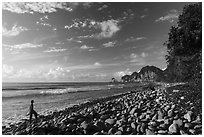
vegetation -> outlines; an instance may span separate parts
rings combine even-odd
[[[164,44],[168,47],[167,48],[168,55],[166,55],[167,67],[166,73],[167,73],[166,77],[168,81],[179,82],[179,81],[186,82],[192,81],[196,84],[200,83],[201,79],[202,71],[202,3],[195,3],[197,4],[187,5],[185,6],[181,15],[179,16],[177,26],[172,26],[170,30],[169,37],[168,41]]]

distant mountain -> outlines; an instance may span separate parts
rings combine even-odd
[[[121,76],[121,81],[124,82],[133,82],[148,81],[164,81],[164,77],[165,79],[164,75],[166,75],[163,73],[165,72],[160,69],[154,66],[146,66],[142,68],[139,73],[135,72],[134,72],[130,75],[126,75],[122,77]]]

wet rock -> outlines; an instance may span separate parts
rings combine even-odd
[[[134,129],[136,129],[136,124],[135,123],[131,123],[131,127]]]
[[[120,130],[122,133],[124,130],[124,128],[123,127],[119,127],[118,130]]]
[[[105,122],[111,125],[114,125],[116,122],[116,120],[114,119],[106,119]]]
[[[168,117],[173,117],[174,115],[174,111],[172,109],[168,111]]]
[[[186,123],[185,122],[184,127],[188,129],[193,127],[194,126],[190,123]]]
[[[152,120],[156,120],[158,116],[158,114],[155,114],[152,118]]]
[[[201,119],[199,115],[198,117],[197,115],[196,120],[192,121],[192,123],[196,123],[197,124],[201,123]]]
[[[190,129],[189,131],[191,134],[195,134],[196,131],[194,129]]]
[[[161,124],[158,126],[162,128],[160,129],[168,129],[169,125],[168,127],[168,124],[167,124],[163,123],[165,124]]]
[[[202,129],[202,125],[196,125],[194,128],[195,130],[198,129]]]
[[[158,111],[158,119],[163,119],[164,115],[161,111]]]
[[[137,125],[137,128],[136,130],[139,134],[141,126],[142,125]]]
[[[173,124],[177,124],[179,126],[177,127],[181,127],[183,124],[183,123],[181,119],[176,119],[178,120],[174,120],[173,123]]]
[[[97,121],[94,125],[99,129],[97,130],[101,130],[99,131],[106,129],[106,128],[105,124],[101,121]]]
[[[132,115],[136,112],[137,108],[133,108],[130,112],[130,115]]]
[[[167,134],[167,131],[163,130],[159,130],[158,133],[161,134]]]
[[[184,116],[184,118],[188,120],[188,122],[191,122],[192,118],[193,111],[192,113],[192,111],[188,111]]]
[[[171,124],[169,127],[169,132],[172,133],[177,133],[178,131],[178,125],[176,124]]]
[[[122,132],[120,131],[118,131],[114,134],[117,135],[122,135]]]
[[[140,130],[142,133],[145,133],[146,127],[147,127],[145,123],[142,123]]]
[[[154,132],[148,129],[146,129],[146,135],[156,135]]]
[[[180,134],[183,135],[188,135],[184,130],[180,130]]]
[[[170,109],[170,106],[168,104],[164,109],[166,112]]]
[[[117,130],[117,128],[115,127],[111,128],[110,128],[108,132],[109,135],[113,135]]]

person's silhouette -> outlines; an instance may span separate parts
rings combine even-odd
[[[36,111],[34,109],[34,105],[33,107],[34,100],[31,100],[30,111],[29,109],[30,113],[29,111],[30,117],[30,119],[29,120],[31,124],[32,116],[34,113],[35,119],[37,119],[37,115],[38,115]]]

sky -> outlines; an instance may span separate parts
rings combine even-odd
[[[113,76],[119,80],[124,75],[133,73],[134,71],[138,72],[141,68],[147,65],[153,65],[161,69],[166,69],[166,63],[165,58],[166,52],[166,48],[163,44],[168,40],[168,34],[171,26],[176,26],[179,14],[181,14],[183,8],[187,3],[182,2],[170,3],[165,2],[161,3],[139,2],[99,2],[95,3],[85,2],[60,3],[46,2],[41,2],[19,3],[15,2],[9,3],[4,2],[2,5],[2,81],[5,82],[104,82],[109,82]]]

